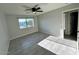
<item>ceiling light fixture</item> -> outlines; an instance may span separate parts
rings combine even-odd
[[[32,12],[35,14],[36,14],[36,12]]]

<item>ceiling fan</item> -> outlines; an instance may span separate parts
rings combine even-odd
[[[39,6],[38,4],[36,5],[35,6],[31,8],[24,5],[23,7],[26,8],[25,11],[31,11],[31,12],[36,14],[38,12],[43,12]],[[28,8],[28,9],[27,10],[27,8]]]

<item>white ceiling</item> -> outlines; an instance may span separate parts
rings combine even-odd
[[[32,8],[32,7],[36,5],[38,3],[15,3],[17,4],[13,3],[3,3],[5,4],[0,4],[0,10],[7,14],[14,15],[35,15],[31,12],[27,12],[23,11],[26,9],[22,6],[25,5]],[[39,5],[44,12],[40,13],[37,13],[37,15],[38,15],[48,12],[52,10],[54,10],[58,8],[63,7],[70,4],[65,3],[39,3]],[[27,9],[28,9],[28,8],[27,7]]]

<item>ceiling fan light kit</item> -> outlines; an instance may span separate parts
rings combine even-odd
[[[32,12],[35,14],[36,14],[36,12]]]

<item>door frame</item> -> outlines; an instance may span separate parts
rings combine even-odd
[[[62,11],[62,35],[63,33],[62,37],[64,40],[64,36],[65,24],[65,12],[73,11],[74,10],[78,10],[78,17],[79,15],[79,8],[74,8],[70,9]],[[78,18],[78,23],[79,21],[79,16]],[[79,26],[79,23],[78,24]],[[77,29],[78,31],[78,28]],[[78,35],[77,34],[77,36],[78,36]]]

